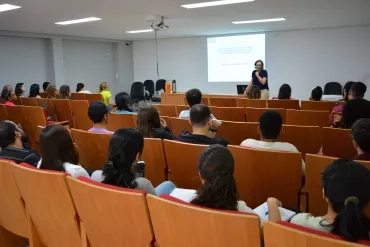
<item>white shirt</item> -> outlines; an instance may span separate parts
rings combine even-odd
[[[92,94],[91,92],[87,90],[84,90],[82,91],[77,92],[79,93]]]
[[[83,167],[79,165],[75,165],[68,162],[62,163],[66,173],[70,174],[73,178],[77,178],[80,176],[86,177],[90,178],[89,174],[87,172]],[[38,170],[40,168],[41,164],[41,160],[40,160],[37,166]]]
[[[184,110],[180,112],[179,117],[180,118],[186,118],[186,119],[190,118],[190,110]],[[211,118],[215,120],[218,120],[213,116],[215,115],[211,114]]]
[[[326,221],[321,217],[315,217],[312,215],[308,213],[301,213],[296,215],[289,221],[292,223],[306,227],[313,229],[322,231],[326,232],[330,232],[331,231],[333,226]]]
[[[242,146],[258,149],[276,151],[282,150],[281,151],[295,152],[299,152],[299,150],[293,145],[289,143],[285,142],[270,142],[260,141],[252,139],[247,139],[242,142],[241,145]],[[302,159],[302,173],[304,176],[305,172],[305,163]]]

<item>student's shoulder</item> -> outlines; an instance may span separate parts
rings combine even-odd
[[[283,151],[298,152],[300,151],[292,144],[287,142],[280,142],[275,144],[278,146],[276,148]]]
[[[293,217],[290,221],[290,222],[295,224],[317,229],[320,228],[325,228],[325,226],[331,226],[321,217],[316,217],[309,213],[300,213],[293,216]]]
[[[258,143],[258,141],[253,139],[248,139],[244,140],[241,144],[241,146],[245,146],[252,147],[256,146]]]

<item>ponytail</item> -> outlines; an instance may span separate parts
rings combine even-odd
[[[129,170],[125,169],[125,167],[130,167],[131,165],[126,166],[126,163],[125,165],[121,165],[116,162],[116,163],[113,162],[109,160],[104,167],[102,172],[104,179],[102,182],[103,183],[120,187],[125,188],[129,188],[134,189],[137,187],[137,183],[136,183],[134,174]]]

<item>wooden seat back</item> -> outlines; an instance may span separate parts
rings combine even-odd
[[[20,97],[21,101],[24,106],[37,106],[37,104],[36,97]]]
[[[72,100],[69,102],[71,108],[73,119],[75,126],[76,129],[84,130],[88,130],[93,127],[93,124],[88,115],[88,109],[89,105],[87,100]]]
[[[27,120],[24,111],[24,106],[20,106],[16,105],[18,106],[5,106],[9,118],[8,119],[16,124],[26,133],[30,140],[32,146],[33,139],[32,141],[31,131],[27,122]]]
[[[177,137],[184,131],[192,132],[192,127],[189,121],[189,119],[176,118],[172,118],[172,116],[170,119],[172,131],[175,136]]]
[[[322,150],[324,155],[329,156],[342,158],[351,159],[357,155],[357,152],[353,145],[353,141],[351,135],[350,129],[341,129],[325,127],[323,130],[323,145]]]
[[[52,100],[49,98],[38,98],[36,99],[37,103],[37,106],[43,107],[45,109],[48,120],[53,121],[58,121],[57,116],[56,117],[54,106]]]
[[[77,147],[79,155],[79,163],[85,168],[92,170],[101,170],[106,163],[108,159],[109,141],[112,136],[108,134],[92,133],[86,131],[71,129],[71,133],[74,141]]]
[[[222,107],[236,107],[237,105],[236,98],[232,98],[216,97],[211,96],[213,97],[209,97],[208,102],[209,100],[209,106]]]
[[[328,111],[319,111],[297,110],[287,109],[286,112],[286,124],[289,125],[314,126],[325,127],[329,126],[328,125],[329,113]]]
[[[1,104],[0,107],[0,120],[9,120],[9,117],[5,107],[5,105]]]
[[[200,145],[184,143],[179,142],[175,141],[163,140],[165,153],[168,169],[168,179],[174,182],[178,188],[193,189],[198,189],[201,183],[199,178],[197,166],[198,166],[198,160],[200,153],[208,146],[204,145]],[[183,155],[179,158],[180,153],[186,155]]]
[[[240,145],[244,140],[249,139],[255,139],[259,141],[260,137],[257,130],[259,124],[257,123],[235,122],[226,121],[222,121],[222,125],[219,128],[217,132],[217,137],[222,137],[229,142],[230,145]]]
[[[239,97],[235,100],[237,100],[237,106],[240,107],[245,107],[262,108],[267,108],[267,101],[262,99],[251,99],[241,98]]]
[[[211,107],[213,106],[209,107],[211,112],[214,116],[216,118],[220,120],[229,121],[241,122],[245,122],[245,115],[244,108],[240,107]]]
[[[103,101],[103,96],[99,93],[95,93],[97,94],[85,94],[86,99],[89,103],[90,104],[97,101]]]
[[[71,100],[86,100],[86,94],[82,93],[71,93]]]
[[[87,178],[76,179],[68,176],[67,181],[79,216],[85,229],[90,246],[126,246],[135,247],[150,246],[153,241],[153,234],[144,192],[138,190],[124,189],[95,182]],[[86,196],[88,196],[89,203],[86,203]]]
[[[74,128],[74,124],[72,112],[70,104],[70,100],[64,99],[54,99],[52,100],[54,107],[55,113],[58,119],[58,121],[69,121],[69,124],[70,128]]]
[[[268,100],[268,108],[277,108],[290,109],[294,109],[298,110],[300,109],[299,100]]]
[[[164,149],[163,142],[161,139],[145,138],[144,141],[144,148],[142,158],[146,162],[145,169],[145,177],[150,180],[154,187],[158,186],[161,183],[167,179],[167,167]]]
[[[134,115],[132,114],[120,114],[110,113],[108,116],[108,120],[107,129],[114,132],[119,129],[124,128],[135,128],[137,127],[137,123],[134,119]]]
[[[235,162],[235,170],[234,174],[236,181],[240,199],[246,202],[250,208],[254,208],[265,202],[268,197],[275,197],[284,202],[285,207],[292,208],[298,208],[298,195],[301,187],[302,163],[302,158],[301,153],[259,150],[236,146],[227,146],[233,155]]]
[[[285,124],[286,120],[286,110],[282,108],[255,108],[247,107],[245,108],[246,120],[248,122],[259,122],[259,120],[262,114],[267,111],[271,110],[276,111],[280,114],[283,120],[283,124]]]
[[[302,99],[301,104],[301,108],[302,110],[321,111],[326,111],[331,112],[333,109],[337,104],[337,102],[333,101],[303,101]]]
[[[23,105],[21,98],[23,97],[17,96],[15,103],[14,101],[15,105]]]
[[[160,197],[156,197],[151,195],[147,195],[147,201],[151,219],[157,243],[162,247],[186,247],[190,246],[217,247],[229,246],[238,247],[246,246],[251,247],[260,247],[260,229],[259,220],[256,215],[247,214],[235,212],[208,209],[168,200]]]
[[[79,224],[77,213],[66,182],[66,174],[60,172],[48,171],[31,168],[27,165],[21,165],[11,164],[10,168],[17,184],[21,195],[25,203],[27,212],[29,216],[28,220],[30,236],[30,246],[79,246],[81,243]]]
[[[159,115],[164,116],[173,117],[177,117],[178,115],[177,116],[176,106],[174,105],[155,104],[154,104],[155,108],[158,110],[159,114]]]
[[[24,106],[23,108],[28,127],[30,131],[30,136],[34,142],[35,146],[36,147],[32,147],[37,151],[39,150],[39,133],[38,126],[46,127],[48,124],[45,117],[44,112],[41,107],[35,106]]]

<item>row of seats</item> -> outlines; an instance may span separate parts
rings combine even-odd
[[[17,165],[11,162],[0,160],[0,224],[0,246],[24,246],[29,238],[30,247],[59,246],[129,246],[133,247],[152,246],[171,247],[200,246],[204,247],[229,246],[242,246],[261,247],[261,230],[259,220],[256,215],[227,211],[214,210],[198,207],[167,196],[159,197],[152,196],[138,190],[125,189],[94,182],[86,178],[75,179],[64,173],[41,170],[36,169],[26,164]],[[265,222],[263,229],[264,243],[266,247],[281,246],[310,246],[331,246],[335,247],[354,246],[360,246],[353,243],[339,241],[337,236],[326,234],[284,222],[275,223]]]

